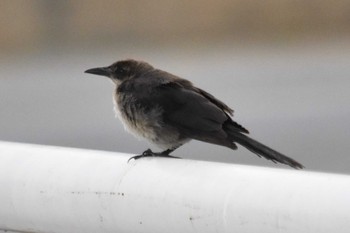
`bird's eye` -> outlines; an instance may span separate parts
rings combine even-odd
[[[121,67],[119,67],[118,69],[117,67],[116,73],[120,74],[124,74],[127,73],[126,69],[125,69]]]

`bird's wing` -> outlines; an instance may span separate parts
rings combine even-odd
[[[219,107],[199,93],[191,89],[185,88],[177,83],[167,83],[169,84],[164,84],[158,87],[158,92],[162,98],[160,102],[161,107],[164,109],[163,117],[165,122],[171,124],[183,127],[183,128],[191,131],[193,130],[207,132],[220,131],[224,122],[228,119],[227,114]]]
[[[207,99],[213,103],[222,110],[229,114],[229,115],[233,116],[233,109],[232,109],[226,105],[226,104],[219,100],[209,93],[199,88],[193,87],[193,90],[207,98]]]
[[[232,122],[237,131],[246,132],[246,131],[243,127],[236,123],[227,115],[233,112],[229,107],[208,93],[200,89],[195,87],[187,80],[178,78],[179,77],[168,76],[167,78],[157,79],[157,81],[148,79],[147,81],[148,85],[153,82],[152,88],[147,95],[140,93],[142,101],[143,106],[149,105],[158,106],[164,110],[162,114],[164,123],[176,128],[187,137],[205,141],[216,138],[217,139],[223,139],[227,137],[222,125],[226,122]]]

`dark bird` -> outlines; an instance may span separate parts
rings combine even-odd
[[[162,148],[163,152],[157,153],[147,150],[141,155],[131,157],[135,159],[148,156],[174,157],[169,154],[192,139],[227,147],[233,150],[237,149],[236,142],[252,152],[271,161],[285,164],[297,169],[302,169],[303,165],[247,136],[249,130],[232,120],[233,110],[224,103],[205,91],[195,86],[187,80],[156,68],[145,62],[130,59],[116,62],[109,66],[89,69],[85,73],[105,76],[111,79],[116,85],[116,89],[114,93],[115,109],[126,129],[137,136],[143,137]]]

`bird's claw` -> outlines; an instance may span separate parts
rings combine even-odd
[[[140,155],[133,156],[128,159],[128,162],[133,159],[135,160],[145,157],[155,156],[155,153],[150,149],[148,149],[145,151]]]
[[[128,162],[133,159],[135,160],[145,157],[160,157],[175,158],[180,159],[180,157],[173,156],[169,155],[166,151],[158,153],[154,152],[150,149],[148,149],[145,151],[140,155],[133,156],[128,159]]]
[[[156,152],[155,154],[151,149],[148,149],[142,153],[141,157],[145,157],[156,156]]]

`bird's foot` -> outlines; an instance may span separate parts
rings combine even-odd
[[[172,152],[172,150],[166,150],[162,152],[154,152],[150,149],[148,149],[145,151],[140,155],[133,156],[129,158],[128,162],[133,159],[136,160],[145,157],[158,157],[175,158],[180,159],[180,157],[172,156],[168,154]]]

